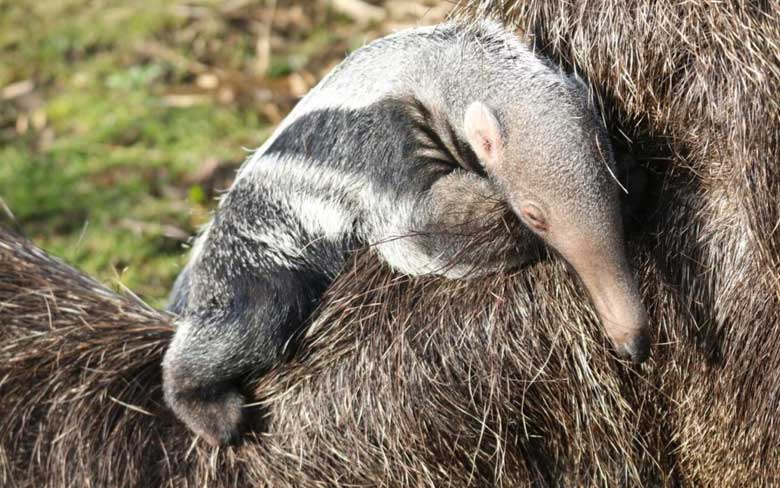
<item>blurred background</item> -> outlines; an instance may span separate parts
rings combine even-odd
[[[116,289],[127,287],[155,306],[163,305],[174,278],[186,260],[186,242],[208,218],[220,191],[228,187],[249,149],[258,147],[301,96],[348,53],[375,38],[403,28],[440,22],[454,5],[452,0],[262,0],[188,1],[0,0],[0,224],[16,229],[45,249]]]

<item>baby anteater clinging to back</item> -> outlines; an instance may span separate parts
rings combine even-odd
[[[214,445],[230,442],[239,434],[244,400],[238,386],[245,373],[267,369],[278,361],[352,251],[370,245],[390,267],[410,275],[436,274],[456,278],[477,275],[526,260],[539,239],[557,251],[577,271],[618,354],[640,362],[648,356],[647,319],[625,254],[616,181],[612,177],[612,155],[607,136],[581,82],[536,56],[515,36],[495,23],[472,26],[446,24],[402,32],[369,44],[348,57],[298,104],[269,140],[247,162],[197,242],[189,263],[175,284],[170,307],[179,314],[176,333],[163,362],[165,400],[191,429]],[[505,201],[525,226],[508,251],[506,238],[484,243],[476,252],[470,244],[489,219],[502,219],[494,209],[496,200]]]

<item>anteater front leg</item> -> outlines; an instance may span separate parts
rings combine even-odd
[[[478,276],[498,269],[516,266],[528,258],[533,248],[538,245],[538,239],[520,224],[501,199],[498,191],[488,179],[471,172],[457,170],[438,179],[427,189],[418,191],[412,211],[406,212],[397,208],[392,211],[391,225],[381,227],[374,238],[379,254],[394,268],[411,275],[435,274],[453,278],[460,278]]]
[[[163,382],[166,402],[188,427],[214,446],[236,441],[244,420],[241,381],[249,372],[263,372],[279,362],[289,341],[301,327],[343,262],[342,254],[328,247],[328,241],[310,236],[298,225],[292,212],[258,199],[257,193],[241,195],[235,188],[219,209],[200,249],[188,269],[188,291],[185,304],[177,322],[177,331],[163,361]]]

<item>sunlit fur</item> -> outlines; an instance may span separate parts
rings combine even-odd
[[[560,262],[546,259],[523,273],[486,278],[476,286],[436,279],[400,280],[374,260],[360,261],[336,284],[305,354],[258,385],[271,415],[265,433],[237,448],[211,450],[194,442],[162,405],[158,363],[172,331],[162,323],[165,317],[114,295],[4,233],[0,240],[0,486],[329,486],[352,483],[373,486],[770,486],[780,478],[778,413],[780,354],[779,230],[780,160],[777,51],[780,38],[775,1],[740,7],[737,2],[649,2],[544,0],[508,6],[508,17],[536,38],[538,48],[568,64],[574,62],[599,92],[612,135],[627,134],[637,161],[650,172],[650,191],[644,212],[635,216],[631,246],[658,341],[651,363],[636,371],[612,360],[595,319]],[[491,2],[485,11],[494,13],[509,0]]]

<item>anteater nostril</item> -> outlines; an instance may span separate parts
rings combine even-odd
[[[618,356],[622,359],[629,360],[636,364],[640,364],[644,362],[649,358],[651,351],[651,343],[649,335],[646,330],[643,329],[628,341],[618,346],[617,349]]]

